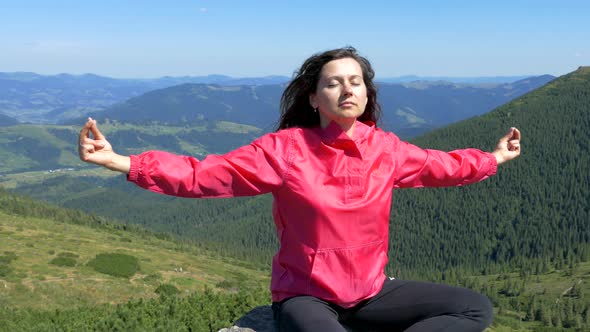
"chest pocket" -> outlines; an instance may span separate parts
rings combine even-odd
[[[373,242],[353,247],[322,249],[317,251],[313,258],[313,264],[308,286],[308,293],[329,301],[337,301],[344,304],[353,303],[370,295],[383,279],[383,269],[387,259],[386,242],[380,240]]]

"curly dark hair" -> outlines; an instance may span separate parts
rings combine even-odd
[[[370,63],[366,58],[359,55],[355,48],[349,46],[342,48],[334,49],[313,55],[305,61],[298,71],[294,72],[294,77],[290,82],[282,95],[280,108],[281,114],[277,130],[293,127],[297,127],[310,128],[319,126],[320,122],[319,114],[315,112],[309,101],[309,96],[316,91],[317,86],[323,66],[330,61],[345,58],[351,58],[357,61],[361,67],[366,88],[368,101],[364,112],[357,120],[364,122],[373,122],[376,126],[381,116],[381,107],[377,101],[377,89],[373,81],[375,74]]]

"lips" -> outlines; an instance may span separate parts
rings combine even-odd
[[[355,103],[350,101],[346,101],[341,103],[340,102],[339,107],[349,107],[354,106],[357,104]]]

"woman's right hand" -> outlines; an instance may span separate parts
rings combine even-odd
[[[126,173],[128,173],[130,168],[130,157],[118,155],[114,152],[111,145],[97,127],[96,120],[88,117],[88,120],[80,132],[78,148],[79,156],[82,161],[99,165],[115,171]]]

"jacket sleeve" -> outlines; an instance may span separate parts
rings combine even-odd
[[[394,188],[460,186],[481,181],[495,174],[497,169],[497,162],[493,154],[472,148],[447,152],[436,150],[424,149],[406,142],[402,142],[393,134],[393,139],[394,177]]]
[[[223,155],[209,155],[201,161],[193,157],[176,155],[161,151],[150,151],[131,156],[131,168],[127,177],[128,181],[135,183],[139,186],[154,192],[170,195],[184,197],[209,198],[218,197],[251,196],[271,192],[282,185],[284,176],[288,171],[289,165],[286,157],[292,144],[289,136],[274,133],[263,136],[250,144],[239,148]]]

